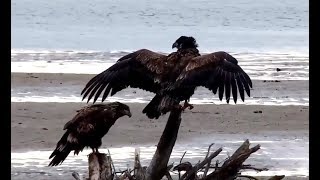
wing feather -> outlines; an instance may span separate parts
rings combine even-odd
[[[101,94],[102,92],[108,84],[107,83],[103,83],[100,87],[96,93],[97,94]],[[95,101],[97,100],[99,96],[95,96],[93,102],[97,102]]]
[[[105,88],[106,89],[103,95],[102,101],[104,101],[111,91],[110,95],[113,95],[125,88],[129,86],[134,88],[138,88],[146,90],[155,93],[159,90],[162,76],[168,71],[167,64],[163,62],[167,60],[167,56],[145,49],[139,50],[124,56],[121,58],[113,65],[111,67],[92,78],[86,85],[84,89],[82,90],[81,95],[83,95],[83,100],[88,96],[88,103],[94,96],[93,103],[95,103],[98,98]]]
[[[232,96],[235,103],[237,102],[237,89],[238,89],[242,102],[245,99],[244,94],[244,90],[250,98],[250,86],[252,89],[252,82],[250,78],[243,70],[238,64],[238,61],[234,57],[227,53],[222,51],[195,57],[189,60],[189,61],[185,68],[182,72],[177,79],[176,83],[167,89],[183,89],[183,87],[198,86],[203,86],[207,88],[216,94],[219,88],[219,99],[222,100],[224,93],[228,104],[231,96],[231,88],[232,90]]]
[[[231,77],[230,72],[226,72],[225,83],[225,95],[227,103],[229,103],[230,97],[230,93],[231,91],[230,86],[231,82],[230,84],[231,79],[230,79]]]
[[[216,94],[217,90],[219,86],[220,80],[219,76],[222,71],[221,68],[217,67],[217,69],[218,70],[214,71],[214,73],[213,77],[206,87],[209,87],[209,89],[211,88],[213,93]]]
[[[231,79],[232,93],[233,99],[236,104],[237,101],[237,87],[236,82],[235,75],[231,73]]]
[[[243,85],[240,78],[239,74],[237,74],[236,77],[237,82],[237,86],[239,90],[240,96],[242,101],[244,101],[244,92]]]
[[[247,81],[246,81],[244,76],[242,75],[244,74],[239,74],[241,81],[243,85],[248,96],[250,97],[250,89]]]
[[[222,101],[224,90],[224,84],[222,80],[220,80],[219,87],[219,97],[220,101]],[[222,70],[221,75],[220,77],[224,79],[225,75],[225,72],[223,71]]]
[[[91,91],[97,84],[97,83],[102,81],[105,76],[103,76],[99,74],[99,75],[96,76],[91,80],[87,83],[86,87],[82,90],[81,95],[83,94],[83,99],[81,100],[84,100]]]
[[[102,102],[106,99],[111,89],[111,85],[109,84],[104,93],[102,98]]]

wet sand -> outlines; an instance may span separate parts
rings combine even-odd
[[[309,135],[308,128],[308,115],[309,107],[305,106],[260,106],[238,105],[234,106],[228,105],[196,105],[194,109],[183,113],[181,126],[170,162],[178,162],[184,150],[188,150],[191,154],[186,156],[185,160],[195,163],[204,157],[208,145],[212,142],[216,143],[215,148],[223,147],[226,151],[220,159],[227,158],[227,153],[231,153],[246,139],[252,140],[252,145],[261,144],[262,149],[246,163],[260,167],[266,167],[278,174],[283,171],[287,173],[300,174],[301,169],[308,169],[308,139]],[[72,179],[71,174],[74,170],[86,175],[87,167],[87,155],[91,150],[86,150],[78,156],[70,155],[64,163],[60,166],[52,168],[46,167],[49,162],[48,157],[63,133],[63,125],[74,116],[76,110],[85,105],[84,103],[12,103],[11,139],[12,157],[12,178],[17,179],[62,179]],[[152,154],[164,128],[168,115],[164,116],[157,120],[148,120],[141,112],[145,104],[135,103],[129,103],[133,115],[131,118],[125,117],[118,120],[103,139],[102,152],[107,152],[105,148],[110,148],[115,164],[118,168],[125,169],[127,164],[133,164],[133,147],[142,147],[146,149],[141,154],[141,163],[146,166],[150,161]],[[290,176],[286,179],[307,179]],[[259,110],[263,113],[254,113]]]
[[[239,144],[229,143],[233,141],[241,141],[248,139],[262,145],[263,157],[268,157],[263,160],[255,157],[252,165],[264,165],[273,166],[287,166],[293,162],[281,160],[282,153],[276,158],[278,152],[287,154],[286,159],[294,158],[300,154],[298,158],[307,159],[309,128],[309,106],[295,106],[291,105],[285,106],[241,105],[221,105],[207,104],[205,105],[195,105],[194,109],[185,111],[182,115],[182,121],[176,145],[174,149],[175,153],[180,152],[174,158],[180,157],[186,147],[195,148],[195,151],[206,151],[207,145],[213,142],[225,147],[232,153]],[[79,108],[87,104],[83,102],[79,103],[35,102],[11,102],[11,149],[15,156],[30,151],[42,153],[44,157],[37,161],[31,154],[28,161],[35,161],[35,165],[19,167],[20,157],[12,157],[16,163],[13,167],[12,174],[13,179],[72,179],[71,176],[61,178],[61,167],[49,169],[45,167],[49,162],[48,156],[64,132],[63,127],[65,123],[71,119]],[[123,147],[155,147],[164,128],[168,115],[163,116],[156,120],[151,120],[141,113],[146,103],[127,103],[130,107],[133,115],[131,118],[125,117],[119,119],[104,138],[101,149]],[[32,88],[45,87],[51,84],[57,87],[83,86],[93,75],[58,74],[46,74],[12,73],[12,88],[20,86],[27,86]],[[281,87],[285,89],[293,89],[294,84],[297,92],[306,90],[304,85],[290,81],[281,81]],[[86,172],[86,151],[77,157],[72,156],[64,162],[71,165],[75,158],[81,158],[80,172]],[[278,82],[260,82],[260,87],[270,87]],[[297,160],[293,166],[302,166],[307,169],[306,160],[301,162]],[[62,171],[66,174],[70,174],[70,169]],[[195,163],[202,158],[194,158]],[[145,163],[149,161],[150,157],[145,159]],[[303,179],[290,177],[286,179]],[[126,165],[125,160],[121,164]]]
[[[26,101],[33,102],[81,102],[82,97],[79,95],[85,84],[95,75],[87,74],[82,74],[40,73],[11,73],[12,83],[12,88],[11,93],[13,102],[22,102]],[[245,104],[250,105],[277,105],[281,106],[292,105],[300,105],[309,106],[309,80],[253,80],[253,87],[250,98],[246,96]],[[154,94],[137,88],[128,88],[119,92],[113,96],[107,98],[107,101],[118,101],[136,103],[147,103],[153,98]],[[226,104],[225,97],[222,102],[218,99],[218,95],[215,95],[207,89],[199,86],[191,98],[191,103],[198,104]],[[239,97],[237,104],[244,104]],[[231,100],[230,104],[234,105],[233,101]],[[100,101],[101,97],[97,100]]]
[[[193,110],[187,110],[182,115],[182,122],[178,140],[182,140],[201,135],[208,136],[213,133],[220,133],[235,134],[248,133],[259,134],[268,131],[304,131],[308,134],[308,115],[309,107],[305,106],[261,106],[237,105],[233,106],[229,105],[196,105]],[[11,130],[12,134],[11,145],[12,150],[50,149],[54,148],[56,143],[64,132],[62,129],[65,123],[73,117],[78,109],[85,105],[85,103],[38,103],[26,102],[24,103],[11,103]],[[156,120],[151,120],[141,113],[145,105],[141,103],[129,103],[133,115],[131,118],[125,117],[118,120],[103,140],[103,147],[110,147],[120,145],[130,145],[150,143],[156,144],[164,128],[168,115],[163,116]],[[254,113],[257,111],[262,111],[262,113]]]

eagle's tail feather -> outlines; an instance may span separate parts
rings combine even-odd
[[[158,107],[160,103],[162,98],[161,96],[157,94],[147,105],[143,110],[142,113],[146,114],[148,118],[153,119],[158,119],[161,114],[161,113],[158,108]]]
[[[68,137],[70,133],[68,131],[62,136],[61,140],[58,143],[56,148],[52,153],[49,158],[49,159],[53,158],[51,162],[50,162],[48,166],[56,166],[62,163],[67,157],[72,150],[71,146],[72,146],[68,141]]]
[[[172,108],[176,108],[177,105],[179,105],[180,101],[175,98],[171,97],[173,96],[166,95],[164,96],[163,96],[159,105],[158,108],[162,114],[166,114],[168,112],[172,110]]]
[[[165,114],[171,110],[173,106],[179,104],[179,101],[167,95],[163,95],[157,94],[149,103],[143,110],[142,112],[147,115],[148,118],[153,119],[157,119],[163,114]]]

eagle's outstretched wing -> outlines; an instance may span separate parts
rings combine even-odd
[[[108,95],[111,90],[111,96],[125,88],[129,86],[134,88],[138,88],[146,90],[152,92],[157,92],[160,87],[161,77],[167,69],[166,66],[166,62],[167,56],[145,49],[141,49],[125,56],[119,59],[116,63],[106,70],[92,78],[87,84],[81,93],[84,100],[88,95],[88,103],[94,95],[94,103],[96,101],[104,89],[106,90],[103,92],[102,103]]]
[[[234,57],[227,53],[222,51],[204,55],[193,58],[189,60],[188,64],[180,75],[177,79],[175,84],[171,87],[169,89],[177,88],[181,90],[185,87],[192,87],[203,86],[207,88],[216,94],[219,88],[219,99],[222,100],[225,91],[226,102],[229,103],[231,90],[232,88],[232,94],[235,104],[237,100],[237,89],[239,89],[240,96],[243,102],[244,100],[244,90],[250,98],[250,86],[252,89],[252,82],[250,78],[243,70],[238,64],[238,61]]]

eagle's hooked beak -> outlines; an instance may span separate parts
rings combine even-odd
[[[172,49],[177,48],[178,48],[178,43],[176,42],[172,45]]]
[[[128,116],[129,117],[133,116],[132,115],[130,111],[128,110],[124,110],[124,114]]]

